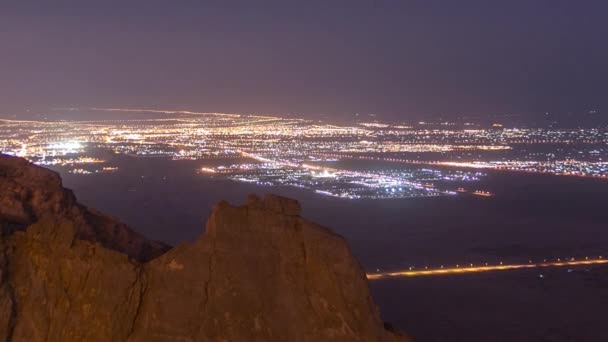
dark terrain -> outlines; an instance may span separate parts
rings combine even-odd
[[[83,202],[120,218],[145,235],[171,244],[193,240],[201,231],[201,222],[206,219],[212,204],[223,198],[238,204],[247,193],[273,192],[297,199],[302,203],[306,217],[330,227],[347,239],[367,271],[401,269],[416,266],[480,262],[519,262],[534,259],[606,255],[608,243],[608,185],[605,181],[541,175],[491,173],[478,187],[496,193],[497,197],[483,198],[473,196],[373,201],[348,201],[330,198],[290,188],[268,188],[214,179],[194,172],[203,162],[171,161],[160,158],[136,158],[122,156],[112,160],[120,169],[118,173],[83,176],[63,173],[65,184],[74,190]],[[608,331],[602,321],[608,299],[608,267],[578,268],[570,272],[565,268],[543,270],[544,279],[537,270],[441,277],[392,279],[371,281],[372,293],[380,307],[383,318],[420,341],[608,341]]]
[[[342,237],[301,217],[301,206],[297,201],[276,195],[248,196],[246,205],[233,206],[223,200],[213,206],[204,233],[194,241],[173,247],[148,240],[117,221],[78,203],[72,192],[63,188],[58,174],[17,158],[0,155],[0,318],[0,340],[9,341],[296,341],[410,341],[407,337],[385,326],[372,299],[365,274]]]

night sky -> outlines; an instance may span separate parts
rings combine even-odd
[[[74,106],[169,108],[208,111],[341,116],[357,113],[374,113],[387,118],[396,118],[502,114],[529,115],[548,111],[585,112],[594,109],[608,112],[608,2],[600,0],[476,1],[353,1],[324,0],[320,1],[59,1],[1,1],[0,9],[0,115],[23,109]]]

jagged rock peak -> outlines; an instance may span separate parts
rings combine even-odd
[[[151,259],[165,252],[170,247],[160,242],[148,240],[125,225],[110,217],[88,208],[78,203],[72,191],[63,187],[61,177],[56,172],[40,167],[29,162],[24,159],[0,154],[0,220],[3,224],[0,227],[7,231],[22,229],[48,216],[58,220],[72,222],[76,228],[75,233],[75,238],[97,242],[108,248],[122,252],[137,260],[143,261]]]
[[[372,299],[364,272],[342,237],[301,217],[299,202],[275,195],[249,196],[246,206],[235,206],[222,201],[213,208],[204,235],[192,243],[184,243],[146,262],[134,260],[131,247],[139,248],[140,253],[147,240],[141,238],[139,245],[125,245],[122,238],[130,233],[123,225],[105,216],[102,223],[91,219],[89,210],[77,204],[71,192],[61,188],[61,181],[55,173],[10,157],[0,157],[0,185],[12,190],[0,192],[0,226],[14,224],[16,215],[5,215],[25,200],[24,211],[32,205],[38,208],[29,212],[28,228],[0,235],[0,340],[17,342],[110,341],[149,342],[183,341],[409,341],[406,337],[387,330]],[[46,208],[43,201],[30,201],[37,195],[44,199],[67,198],[67,202]],[[107,227],[114,227],[119,233],[106,233]],[[91,239],[83,239],[83,232],[93,234]]]
[[[290,216],[299,216],[301,212],[301,207],[300,203],[296,200],[272,194],[266,194],[262,200],[256,194],[250,194],[248,197],[247,205],[251,208],[266,210]]]
[[[0,154],[0,199],[0,218],[18,224],[31,224],[45,214],[60,215],[65,215],[76,202],[72,192],[63,188],[60,176],[56,173],[44,168],[36,166],[20,158],[6,156]]]

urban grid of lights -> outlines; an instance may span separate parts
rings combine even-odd
[[[152,119],[77,121],[34,121],[0,120],[0,152],[24,157],[38,164],[71,167],[70,172],[80,174],[117,171],[115,167],[89,153],[98,148],[122,154],[145,156],[162,156],[178,160],[199,160],[203,162],[198,171],[203,174],[262,185],[284,185],[306,188],[321,194],[345,198],[393,198],[443,195],[464,192],[482,196],[492,196],[487,192],[473,187],[463,188],[463,182],[475,182],[485,175],[479,170],[500,170],[512,172],[527,172],[602,178],[608,178],[608,128],[576,129],[505,128],[498,123],[484,130],[469,123],[460,129],[450,122],[433,126],[427,123],[395,124],[376,122],[361,122],[350,125],[336,125],[310,120],[281,118],[272,116],[129,109],[97,109],[88,110],[134,113],[155,113],[163,117]],[[348,159],[383,162],[382,167],[363,170],[335,166],[335,162]],[[223,159],[223,167],[204,165],[206,159]],[[412,164],[411,169],[398,168],[398,163]]]

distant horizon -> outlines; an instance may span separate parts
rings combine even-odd
[[[59,1],[51,3],[28,1],[0,5],[0,38],[3,42],[3,57],[0,63],[0,102],[5,109],[65,107],[123,107],[188,108],[207,111],[263,113],[300,113],[309,117],[324,116],[338,118],[358,113],[373,113],[391,120],[442,117],[448,119],[464,115],[485,116],[495,113],[512,113],[532,117],[540,113],[582,113],[592,110],[606,111],[608,100],[604,92],[608,71],[607,21],[608,2],[590,1],[583,4],[565,0],[492,2],[471,0],[457,2],[360,0],[348,1],[273,1],[257,4],[241,0],[217,3],[192,1],[166,2],[136,0],[128,3]]]
[[[97,120],[106,119],[101,116],[91,117],[81,119],[65,117],[51,117],[52,114],[73,112],[78,115],[85,111],[116,113],[124,112],[130,115],[139,113],[143,115],[147,113],[164,114],[212,114],[258,116],[269,116],[284,119],[323,120],[330,122],[340,122],[354,120],[380,121],[390,123],[412,123],[423,121],[439,123],[444,122],[454,122],[470,120],[476,123],[500,120],[510,120],[517,119],[526,124],[538,123],[538,120],[549,116],[561,120],[574,120],[575,124],[577,118],[593,117],[600,120],[600,125],[608,124],[608,116],[599,109],[581,110],[577,112],[560,111],[556,112],[540,112],[531,114],[513,113],[505,113],[469,114],[455,115],[451,117],[440,114],[431,115],[413,114],[398,118],[380,113],[345,113],[337,114],[317,113],[275,112],[257,112],[251,111],[237,112],[202,110],[194,108],[174,107],[120,107],[116,106],[100,107],[56,107],[14,110],[0,110],[0,119],[27,120],[37,119],[78,121]],[[107,119],[118,120],[118,118],[107,118]]]

